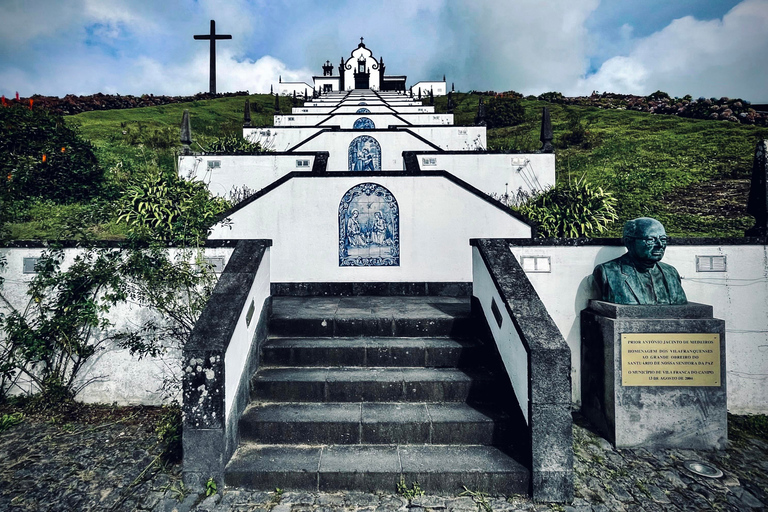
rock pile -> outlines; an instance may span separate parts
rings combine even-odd
[[[171,96],[147,94],[138,97],[130,95],[123,96],[119,95],[110,95],[99,93],[86,96],[67,95],[62,98],[54,96],[44,96],[35,94],[30,97],[21,97],[17,100],[5,98],[5,105],[12,106],[19,104],[25,106],[30,105],[29,100],[32,99],[32,105],[37,108],[43,108],[55,113],[63,115],[72,115],[87,111],[98,110],[106,110],[158,106],[175,103],[248,95],[248,91],[237,91],[239,92],[213,94],[207,93],[199,93],[192,96]]]
[[[768,113],[757,110],[751,106],[749,102],[738,98],[733,99],[727,97],[694,99],[689,95],[679,98],[673,98],[660,90],[648,96],[644,96],[610,93],[606,92],[602,93],[593,92],[590,96],[567,97],[558,92],[551,92],[540,95],[536,99],[568,105],[589,106],[606,109],[631,110],[699,119],[721,120],[745,124],[768,125]]]

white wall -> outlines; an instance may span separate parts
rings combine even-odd
[[[289,154],[285,155],[264,154],[262,155],[200,155],[180,156],[178,165],[179,176],[185,179],[195,179],[206,183],[209,189],[214,195],[226,198],[234,187],[241,188],[246,185],[251,191],[258,191],[290,172],[297,171],[311,171],[314,160],[314,155]],[[298,166],[297,161],[309,161],[309,166]],[[208,167],[209,162],[217,162],[221,165],[218,167]]]
[[[143,404],[148,405],[161,405],[163,398],[162,387],[164,378],[169,378],[174,372],[179,377],[180,351],[172,350],[160,358],[146,357],[139,360],[127,351],[109,344],[91,358],[80,373],[78,383],[96,378],[77,396],[78,400],[90,403],[109,403],[116,402],[121,405]],[[26,292],[34,274],[23,274],[23,259],[29,257],[39,257],[44,250],[40,248],[0,248],[0,255],[6,255],[7,265],[3,274],[5,282],[1,292],[16,309],[24,308],[28,301]],[[113,307],[107,317],[114,325],[110,331],[134,329],[151,319],[159,320],[150,310],[129,302]],[[204,250],[205,257],[223,257],[225,266],[234,248],[208,248]],[[71,264],[77,254],[81,254],[83,249],[65,249],[64,267]],[[5,304],[0,300],[0,311],[7,311]],[[172,255],[180,255],[180,250],[172,249]]]
[[[768,413],[768,306],[768,248],[762,245],[686,246],[670,245],[667,250],[663,261],[674,266],[681,275],[683,287],[689,301],[713,305],[715,317],[725,320],[726,327],[728,407],[734,413]],[[625,252],[624,247],[614,246],[553,247],[531,247],[513,246],[511,250],[519,260],[521,256],[550,256],[552,273],[527,273],[529,278],[570,347],[572,354],[573,400],[579,405],[581,401],[580,376],[580,311],[586,307],[588,298],[596,298],[591,287],[591,273],[596,265],[617,257]],[[728,272],[696,272],[696,255],[726,255]]]
[[[420,87],[422,98],[429,95],[430,90],[432,90],[434,96],[442,96],[447,94],[447,86],[445,81],[421,81],[409,87],[417,98],[419,89]]]
[[[486,128],[483,126],[436,126],[432,127],[414,126],[409,126],[407,129],[425,138],[434,144],[445,150],[466,151],[475,151],[479,149],[487,149]]]
[[[295,93],[297,97],[304,97],[305,91],[308,96],[312,98],[313,86],[304,82],[280,82],[277,87],[278,94],[281,96],[291,96]]]
[[[475,153],[462,154],[440,153],[418,154],[419,163],[422,170],[446,170],[461,179],[489,194],[493,193],[500,196],[508,192],[513,195],[520,187],[529,192],[532,187],[539,189],[554,185],[555,181],[555,154],[497,154]],[[425,165],[424,159],[435,159],[435,165]]]
[[[264,148],[276,151],[285,151],[293,147],[302,141],[310,137],[322,129],[315,127],[282,127],[276,128],[243,128],[243,137],[255,142],[260,142]]]
[[[340,132],[325,132],[297,147],[296,151],[330,151],[327,171],[348,171],[348,147],[353,139],[362,135],[369,135],[375,138],[381,146],[382,162],[382,170],[403,170],[402,152],[410,150],[417,151],[434,150],[434,148],[411,134],[404,131],[384,131],[378,132],[362,130]]]
[[[472,280],[471,248],[468,239],[475,237],[530,237],[529,226],[442,177],[362,177],[358,178],[344,177],[294,178],[232,214],[232,228],[217,226],[210,238],[265,238],[274,240],[271,250],[271,273],[273,282],[322,282],[379,281],[392,282],[457,281],[468,282]],[[376,183],[388,189],[398,201],[400,216],[400,267],[339,267],[339,238],[338,209],[343,195],[354,186],[366,182]]]

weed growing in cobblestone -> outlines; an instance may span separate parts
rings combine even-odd
[[[464,491],[459,494],[460,497],[467,496],[471,497],[473,501],[477,504],[479,512],[493,512],[491,505],[487,502],[488,495],[486,492],[480,491],[473,491],[469,489],[465,486],[463,486]]]
[[[424,490],[421,489],[418,482],[412,482],[410,489],[405,482],[404,478],[401,476],[400,480],[397,484],[397,494],[405,498],[409,501],[417,497],[424,495]]]
[[[267,504],[267,508],[270,510],[281,502],[284,490],[281,488],[275,488],[274,493]]]
[[[161,454],[162,458],[167,462],[174,463],[181,460],[182,452],[182,415],[180,406],[176,401],[169,405],[163,407],[164,413],[160,419],[155,430],[157,434],[159,442],[163,448]]]
[[[206,497],[208,497],[214,495],[218,492],[217,485],[215,481],[211,476],[207,481],[205,485],[205,493]]]

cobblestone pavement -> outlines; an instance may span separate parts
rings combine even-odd
[[[683,511],[716,510],[735,511],[768,509],[768,443],[731,427],[730,448],[720,452],[673,450],[648,451],[644,449],[616,451],[605,441],[577,422],[574,433],[576,498],[570,505],[533,504],[527,497],[486,496],[480,493],[462,496],[439,496],[427,494],[410,500],[396,494],[277,492],[259,492],[219,487],[217,494],[206,497],[201,489],[186,489],[180,484],[180,466],[160,467],[155,461],[159,450],[151,421],[129,424],[119,421],[102,425],[54,424],[29,419],[0,433],[0,511],[128,511],[315,512],[428,512],[547,511]],[[725,475],[717,480],[696,476],[682,466],[688,460],[707,462],[721,469]]]

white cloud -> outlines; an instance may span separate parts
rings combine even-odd
[[[663,29],[647,37],[637,40],[628,55],[614,57],[605,61],[596,73],[583,79],[563,92],[587,94],[593,90],[640,94],[646,95],[660,89],[674,95],[743,97],[755,101],[768,101],[765,85],[768,81],[768,70],[765,65],[768,54],[768,0],[745,0],[736,6],[720,20],[701,21],[689,16],[675,20]]]

